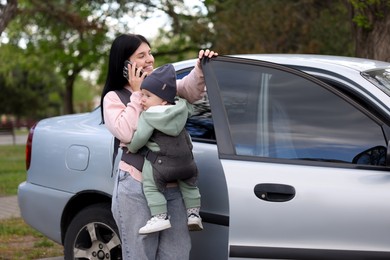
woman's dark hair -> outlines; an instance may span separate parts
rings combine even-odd
[[[105,84],[101,95],[100,110],[101,108],[102,123],[104,123],[103,108],[103,102],[104,96],[110,91],[123,89],[122,88],[129,83],[123,76],[123,69],[124,63],[138,48],[142,43],[147,43],[150,48],[150,44],[145,37],[141,35],[131,34],[122,34],[116,38],[113,42],[110,50],[108,67],[108,71]]]

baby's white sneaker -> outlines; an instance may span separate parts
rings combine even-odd
[[[167,229],[171,227],[170,221],[168,217],[168,215],[166,218],[162,218],[157,216],[153,216],[150,220],[147,221],[147,224],[139,229],[139,234],[147,234],[160,231]]]
[[[200,216],[196,214],[192,213],[188,216],[188,227],[190,231],[199,231],[203,230],[202,220]]]

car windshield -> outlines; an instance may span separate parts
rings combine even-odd
[[[372,83],[384,92],[389,96],[390,96],[390,68],[384,68],[386,69],[381,69],[363,72],[362,76]]]

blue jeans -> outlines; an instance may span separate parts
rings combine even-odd
[[[144,226],[151,216],[142,188],[142,184],[134,179],[126,172],[119,170],[115,187],[114,188],[112,200],[112,213],[119,229],[122,245],[122,255],[124,260],[182,260],[189,259],[189,255],[191,247],[191,241],[188,229],[186,211],[179,187],[167,188],[164,194],[166,199],[172,227],[163,231],[153,233],[146,235],[139,235],[139,229]]]

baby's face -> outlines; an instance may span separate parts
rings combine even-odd
[[[147,110],[149,107],[159,105],[166,105],[167,103],[167,102],[160,98],[160,97],[145,89],[142,89],[141,91],[143,95],[141,99],[141,105],[142,105],[144,110]]]

